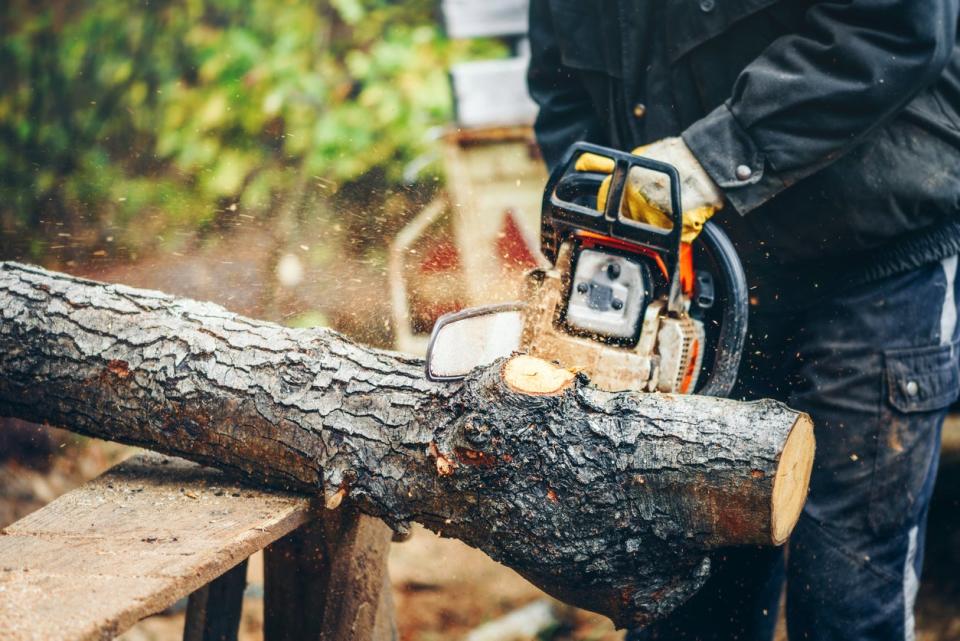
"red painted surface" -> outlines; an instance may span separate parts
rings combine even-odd
[[[443,240],[432,244],[427,249],[423,259],[419,266],[420,272],[426,274],[456,270],[460,268],[460,254],[453,242],[447,240]]]
[[[536,260],[516,221],[512,210],[506,210],[504,220],[497,240],[496,247],[498,254],[507,265],[513,267],[532,268],[536,266]]]

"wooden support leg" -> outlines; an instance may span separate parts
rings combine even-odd
[[[336,510],[318,510],[317,518],[266,548],[264,560],[265,612],[264,641],[390,641],[396,638],[392,596],[386,564],[392,532],[381,520],[359,514],[344,507]]]
[[[183,637],[184,641],[237,641],[245,586],[248,562],[245,560],[236,566],[189,596]]]

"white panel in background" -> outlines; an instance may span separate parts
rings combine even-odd
[[[458,125],[465,128],[497,126],[516,126],[532,124],[537,114],[537,106],[529,96],[526,81],[526,72],[529,61],[525,58],[511,58],[507,59],[470,62],[454,65],[451,70]]]
[[[442,7],[447,34],[452,38],[492,37],[520,35],[527,33],[529,0],[443,0]]]

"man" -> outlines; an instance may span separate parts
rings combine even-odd
[[[666,621],[630,634],[632,639],[771,639],[784,575],[787,582],[787,621],[791,639],[913,639],[913,605],[922,563],[927,508],[936,474],[941,424],[960,387],[957,264],[960,247],[960,50],[955,48],[960,0],[531,0],[529,91],[541,107],[535,128],[546,162],[553,167],[569,144],[582,139],[672,162],[681,173],[685,239],[692,239],[712,214],[735,241],[751,282],[751,330],[737,397],[776,397],[814,416],[818,453],[808,502],[785,555],[783,550],[741,549],[718,553],[710,583]],[[639,175],[628,181],[627,204],[632,216],[656,223],[659,206],[654,189]],[[578,165],[583,170],[604,169],[589,157]]]

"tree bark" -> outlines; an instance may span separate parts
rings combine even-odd
[[[479,548],[564,601],[605,614],[620,626],[643,624],[666,614],[700,587],[709,573],[709,551],[729,544],[782,544],[797,520],[805,494],[814,452],[810,418],[773,401],[743,403],[708,397],[602,392],[591,387],[583,375],[572,375],[543,361],[521,356],[476,371],[461,384],[435,384],[424,379],[422,361],[362,347],[326,329],[291,329],[234,315],[216,306],[122,286],[101,284],[7,262],[0,269],[0,414],[57,425],[80,433],[137,445],[240,473],[252,482],[322,494],[331,509],[345,500],[401,532],[413,521]]]

